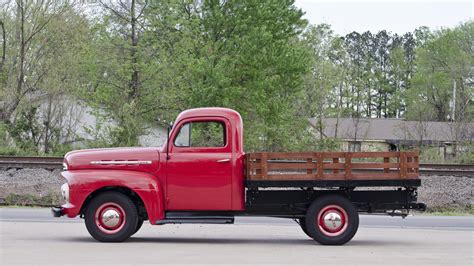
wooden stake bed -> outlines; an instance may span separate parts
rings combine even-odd
[[[403,180],[419,180],[419,157],[418,152],[316,152],[312,153],[250,153],[245,155],[245,173],[247,181],[336,181]]]

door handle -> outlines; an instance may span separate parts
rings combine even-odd
[[[219,163],[229,162],[231,160],[229,159],[220,159],[222,160],[217,160],[218,164]]]

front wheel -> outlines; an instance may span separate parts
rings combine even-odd
[[[129,238],[134,233],[137,228],[138,219],[137,208],[131,199],[125,195],[117,192],[105,192],[107,193],[100,194],[92,199],[85,213],[85,221],[86,227],[91,236],[97,240],[103,242],[121,242]]]
[[[139,218],[137,224],[136,228],[133,234],[131,235],[133,235],[139,231],[142,226],[144,222],[144,220]]]
[[[308,235],[318,242],[324,245],[340,245],[344,244],[352,239],[358,230],[359,220],[357,209],[349,200],[342,196],[338,195],[326,195],[318,198],[313,202],[307,211],[305,219],[306,230]]]

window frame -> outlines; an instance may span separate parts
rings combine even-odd
[[[201,117],[197,118],[190,118],[184,119],[178,122],[176,128],[177,130],[173,132],[173,134],[170,138],[170,142],[169,144],[172,149],[171,153],[172,152],[197,152],[201,151],[212,152],[231,152],[231,127],[230,123],[227,118],[221,117]],[[223,126],[223,132],[225,136],[224,141],[225,139],[225,145],[216,147],[204,147],[182,146],[176,146],[175,142],[183,126],[189,123],[198,123],[200,122],[217,122]],[[192,138],[191,134],[189,138]],[[192,125],[191,128],[192,131]]]

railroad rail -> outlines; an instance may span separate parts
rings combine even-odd
[[[51,170],[56,169],[62,169],[63,157],[50,157],[28,156],[0,156],[0,169],[13,169],[34,168],[47,169]]]
[[[12,169],[35,168],[52,170],[57,169],[62,169],[63,157],[50,157],[28,156],[0,156],[0,169]],[[443,164],[423,163],[419,163],[419,169],[420,175],[425,176],[461,176],[474,177],[474,164]],[[374,170],[375,173],[378,170]]]

